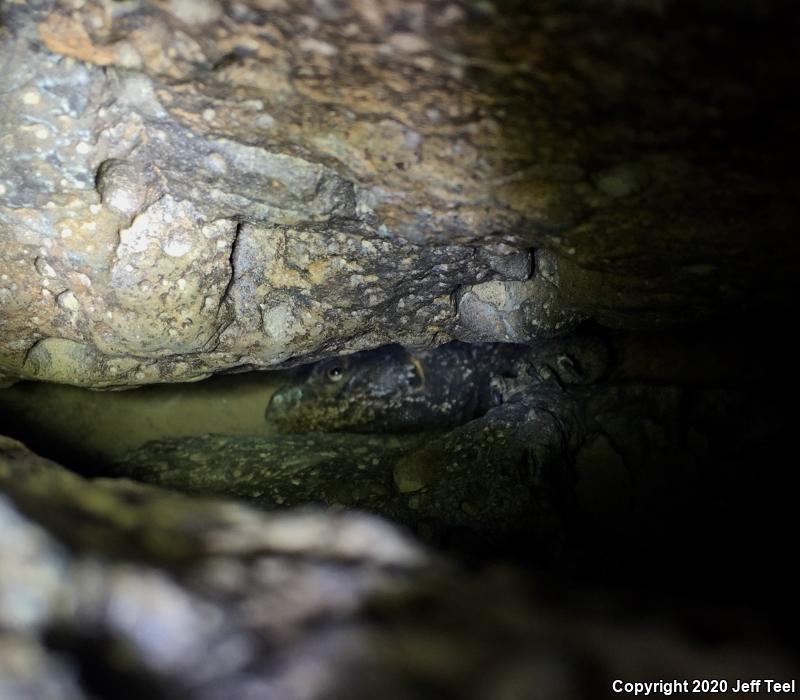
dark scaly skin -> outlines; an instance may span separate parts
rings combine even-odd
[[[594,345],[559,338],[533,347],[505,344],[466,345],[458,342],[430,350],[408,350],[395,345],[307,366],[280,394],[292,400],[273,402],[267,416],[288,433],[257,437],[211,435],[150,441],[111,466],[113,474],[185,492],[234,496],[268,509],[316,504],[365,510],[403,524],[431,544],[474,556],[518,549],[556,557],[568,538],[566,522],[573,487],[572,456],[583,439],[582,405],[586,390],[565,391],[566,385],[592,382],[604,365]]]
[[[341,431],[362,432],[414,432],[449,428],[466,422],[487,410],[489,397],[480,387],[488,388],[474,349],[466,344],[456,343],[432,350],[415,352],[398,346],[390,346],[321,361],[300,372],[296,382],[280,388],[273,397],[267,409],[266,418],[283,432]]]
[[[544,342],[536,347],[513,344],[470,344],[454,342],[429,350],[411,350],[394,345],[323,361],[301,371],[294,382],[279,388],[266,410],[266,419],[282,432],[331,432],[398,433],[448,429],[464,424],[510,399],[513,395],[545,382],[563,385],[591,383],[601,375],[606,365],[605,348],[594,339],[579,336],[569,339]]]

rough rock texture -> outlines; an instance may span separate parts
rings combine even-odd
[[[193,499],[124,481],[86,481],[29,452],[19,443],[2,437],[0,451],[0,523],[0,696],[11,699],[84,700],[95,697],[213,700],[229,699],[319,700],[385,698],[393,700],[530,698],[603,698],[613,679],[734,677],[792,679],[798,670],[786,653],[768,641],[699,641],[690,633],[698,618],[680,606],[655,616],[646,602],[608,599],[599,608],[590,596],[555,595],[544,585],[529,587],[508,571],[467,572],[435,557],[382,521],[361,515],[313,512],[264,515],[230,503]],[[701,616],[708,626],[711,608]]]
[[[783,102],[791,96],[793,19],[777,2],[761,14],[746,10],[748,49],[742,51],[737,18],[680,12],[682,4],[645,4],[657,14],[618,11],[603,3],[371,2],[367,0],[106,2],[43,0],[0,5],[0,373],[100,387],[191,380],[234,367],[265,367],[396,342],[431,346],[452,338],[520,341],[563,331],[585,316],[613,325],[642,326],[720,315],[731,317],[790,299],[794,276],[771,259],[775,249],[787,260],[796,256],[794,150],[796,121]]]
[[[485,416],[439,436],[380,436],[314,433],[256,438],[213,436],[185,439],[178,438],[149,442],[111,467],[107,473],[192,493],[237,496],[268,509],[314,504],[363,509],[406,525],[430,543],[459,550],[464,555],[478,556],[518,547],[550,553],[558,548],[564,536],[557,507],[571,473],[571,453],[579,429],[573,403],[543,390],[538,402],[515,402],[492,410]]]

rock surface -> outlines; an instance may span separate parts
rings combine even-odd
[[[406,525],[429,543],[454,549],[467,556],[480,556],[523,547],[530,553],[539,548],[544,556],[558,549],[565,535],[557,507],[571,473],[571,452],[577,439],[579,417],[571,400],[543,391],[537,402],[518,401],[493,409],[481,418],[443,434],[399,436],[312,433],[246,438],[213,435],[187,439],[176,438],[147,443],[110,467],[107,473],[190,493],[234,496],[270,509],[313,504],[362,509]]]
[[[692,616],[680,608],[656,616],[627,597],[598,607],[591,596],[553,595],[546,586],[529,587],[507,570],[467,572],[433,555],[382,521],[362,515],[315,512],[258,513],[231,503],[190,498],[125,481],[85,480],[29,452],[19,443],[2,437],[0,451],[0,557],[0,695],[11,700],[26,698],[85,700],[96,697],[210,700],[236,699],[312,700],[386,698],[494,700],[499,697],[581,698],[602,696],[613,679],[716,677],[793,678],[797,669],[785,652],[770,641],[699,641],[691,636]]]
[[[793,23],[781,4],[747,18],[748,51],[741,51],[736,13],[723,21],[658,2],[655,17],[600,3],[389,2],[306,0],[299,2],[123,2],[44,0],[0,5],[0,370],[8,381],[25,377],[101,387],[191,380],[234,368],[276,366],[397,342],[431,346],[453,339],[521,341],[564,331],[586,316],[610,325],[638,327],[787,306],[794,286],[792,271],[773,260],[773,251],[795,258],[796,183],[791,91]]]

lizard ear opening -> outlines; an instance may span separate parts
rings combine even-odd
[[[424,366],[422,362],[419,358],[409,354],[407,368],[407,381],[409,386],[415,389],[421,389],[425,386],[426,380],[426,376]]]

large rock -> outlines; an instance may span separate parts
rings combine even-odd
[[[783,108],[794,72],[782,42],[793,38],[781,6],[747,19],[748,50],[742,50],[737,24],[666,11],[648,20],[598,4],[326,1],[120,3],[51,1],[3,4],[0,45],[0,373],[97,387],[191,380],[231,368],[274,366],[398,341],[424,346],[455,338],[521,341],[564,331],[586,316],[617,326],[644,326],[786,305],[793,275],[772,256],[795,257],[794,208],[792,112]]]
[[[656,678],[794,678],[797,669],[785,650],[761,635],[737,638],[727,626],[724,635],[692,635],[698,624],[708,631],[714,604],[707,601],[699,617],[689,609],[664,602],[659,616],[625,598],[591,593],[530,586],[509,570],[468,572],[434,556],[381,520],[357,514],[313,511],[264,514],[231,503],[190,498],[124,481],[85,480],[31,453],[19,443],[1,437],[0,446],[0,546],[0,695],[7,699],[80,700],[99,697],[210,700],[262,700],[403,699],[593,698],[607,694],[613,680],[650,681]]]

